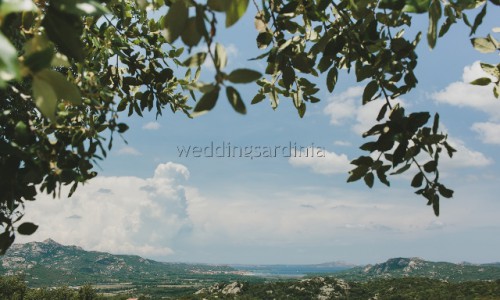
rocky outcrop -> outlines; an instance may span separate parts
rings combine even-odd
[[[238,282],[234,282],[226,285],[219,283],[217,283],[209,287],[203,288],[194,293],[197,295],[203,294],[210,295],[215,295],[220,293],[224,295],[236,295],[241,293],[244,285],[242,283]]]

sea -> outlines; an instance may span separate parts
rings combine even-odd
[[[252,275],[262,277],[294,277],[298,278],[303,277],[309,275],[323,275],[332,274],[352,268],[347,266],[339,266],[317,265],[232,265],[230,266],[240,271],[244,272],[248,275]]]

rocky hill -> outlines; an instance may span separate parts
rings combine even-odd
[[[349,280],[368,280],[382,278],[423,277],[433,279],[438,279],[456,282],[480,280],[495,280],[500,279],[500,268],[498,264],[487,264],[479,265],[467,263],[456,264],[447,262],[433,262],[424,260],[420,258],[392,258],[383,263],[372,265],[368,265],[361,267],[355,267],[351,269],[337,273],[335,276],[341,278]]]
[[[234,272],[232,268],[225,266],[199,265],[192,264],[159,262],[133,255],[114,255],[109,253],[90,251],[86,251],[79,247],[62,245],[49,239],[42,242],[35,242],[13,245],[6,255],[0,258],[0,275],[11,275],[23,273],[30,286],[78,285],[85,283],[109,283],[146,281],[150,279],[160,280],[167,277],[170,281],[174,278],[193,278],[200,274],[212,274]]]
[[[205,288],[199,290],[190,297],[184,297],[184,299],[236,299],[240,298],[247,299],[316,299],[320,300],[335,299],[344,299],[349,295],[350,285],[344,280],[331,277],[316,277],[290,281],[279,281],[257,284],[247,284],[239,282],[235,282],[228,284],[221,284],[217,283],[212,286]]]

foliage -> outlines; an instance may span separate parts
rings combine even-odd
[[[344,282],[333,277],[317,277],[300,281],[293,280],[268,283],[248,284],[242,283],[246,287],[236,295],[224,294],[220,292],[214,293],[203,293],[190,296],[186,296],[180,299],[357,299],[428,299],[497,299],[500,295],[500,281],[474,281],[458,283],[450,283],[446,281],[424,278],[414,278],[382,279],[364,282],[358,282],[354,281]]]
[[[292,280],[263,283],[243,283],[244,287],[241,292],[236,295],[231,295],[219,293],[189,294],[180,295],[175,299],[286,299],[308,299],[317,298],[327,289],[323,287],[337,286],[337,294],[331,293],[331,297],[321,299],[369,299],[377,295],[377,299],[497,299],[500,295],[500,281],[473,281],[458,283],[450,283],[446,281],[423,278],[382,279],[364,282],[346,282],[330,277],[318,277],[300,281]],[[37,289],[27,288],[21,277],[0,277],[0,287],[8,287],[8,289],[0,289],[2,299],[9,300],[29,300],[33,299],[42,300],[123,300],[128,299],[130,295],[121,295],[107,296],[96,294],[94,289],[90,286],[86,286],[76,289],[71,289],[65,286],[48,289],[44,288]],[[83,299],[81,292],[84,289],[91,291],[93,296]],[[138,299],[152,299],[147,296],[141,295]],[[162,293],[157,296],[162,298]],[[346,289],[340,289],[342,285]]]
[[[58,299],[64,296],[70,299],[127,299],[126,295],[136,298],[138,294],[147,295],[154,299],[167,298],[206,299],[232,299],[234,295],[223,291],[232,282],[237,281],[241,290],[237,295],[239,299],[313,299],[320,295],[335,294],[340,298],[346,295],[351,299],[368,299],[376,294],[380,295],[379,299],[452,299],[500,296],[500,268],[498,263],[477,265],[463,263],[431,262],[416,258],[394,258],[379,264],[355,267],[348,270],[319,275],[309,275],[303,278],[245,276],[233,268],[225,266],[203,265],[176,263],[163,263],[127,255],[114,255],[100,252],[86,251],[74,246],[64,246],[49,240],[43,243],[36,242],[13,246],[6,255],[0,259],[0,274],[12,274],[23,273],[25,276],[8,276],[0,277],[0,299],[12,299],[17,296],[26,299]],[[314,270],[310,265],[297,265],[294,269],[294,274],[299,269],[301,273]],[[273,266],[255,266],[257,270],[281,267],[273,264]],[[114,295],[106,298],[99,294]],[[78,290],[67,286],[79,286]]]
[[[85,285],[77,289],[71,289],[67,286],[63,286],[55,288],[45,288],[31,289],[27,287],[23,277],[15,276],[7,276],[5,277],[0,277],[0,293],[1,299],[10,300],[95,300],[102,299],[90,285]]]
[[[439,115],[435,114],[431,126],[426,125],[432,117],[428,112],[407,113],[394,99],[411,91],[418,82],[414,72],[417,64],[416,48],[422,33],[410,38],[405,37],[405,29],[410,28],[413,15],[427,13],[429,20],[426,37],[431,49],[458,19],[464,21],[473,36],[491,5],[500,5],[498,0],[469,0],[465,1],[413,0],[338,0],[280,0],[253,2],[256,8],[257,47],[264,52],[254,59],[266,61],[265,75],[250,69],[226,70],[227,56],[224,47],[216,42],[217,22],[224,14],[226,27],[232,26],[243,16],[250,4],[250,0],[153,0],[76,0],[68,2],[61,0],[2,0],[0,4],[0,106],[0,228],[0,253],[5,252],[15,240],[15,233],[31,235],[38,227],[30,222],[19,223],[24,213],[24,202],[34,200],[39,192],[60,195],[61,185],[71,185],[70,196],[81,183],[96,176],[95,166],[112,147],[113,137],[125,132],[129,126],[118,121],[119,112],[141,115],[154,109],[159,116],[165,107],[193,116],[204,114],[215,106],[223,89],[231,106],[242,115],[247,109],[236,85],[256,82],[260,88],[251,103],[256,104],[268,97],[274,110],[282,99],[289,98],[302,118],[308,104],[320,101],[316,94],[320,89],[310,79],[326,72],[326,87],[332,93],[343,69],[353,70],[357,80],[366,84],[361,102],[382,101],[381,109],[374,126],[363,135],[371,140],[360,147],[368,153],[356,159],[347,181],[363,180],[370,188],[376,179],[389,186],[388,175],[400,174],[411,169],[416,172],[411,183],[439,215],[439,197],[451,198],[454,192],[439,181],[439,159],[444,149],[450,157],[456,151],[447,142],[447,136],[439,131]],[[483,69],[492,77],[476,79],[472,84],[493,86],[493,92],[498,98],[500,82],[500,65],[481,64]],[[493,36],[471,38],[472,45],[481,52],[487,53],[499,50],[499,44]],[[213,82],[199,82],[201,66],[207,58],[213,61],[216,71]],[[208,49],[181,59],[184,50],[173,45],[179,39],[189,49],[203,42]],[[173,67],[187,70],[183,78],[175,76]],[[187,103],[189,95],[198,102],[192,109]],[[471,23],[467,13],[479,11]]]

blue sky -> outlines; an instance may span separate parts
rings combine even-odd
[[[363,142],[360,133],[373,123],[378,103],[361,107],[362,84],[356,83],[353,76],[342,74],[335,91],[330,95],[324,86],[324,76],[319,78],[321,103],[308,105],[306,116],[300,119],[291,102],[284,100],[274,112],[267,100],[251,107],[249,103],[258,88],[253,84],[238,86],[249,112],[245,117],[235,113],[223,96],[213,111],[194,119],[165,111],[164,116],[156,120],[154,114],[126,119],[131,128],[125,135],[128,145],[115,138],[115,146],[108,159],[102,162],[99,176],[78,190],[72,198],[53,199],[45,197],[27,205],[26,219],[41,225],[33,236],[18,238],[20,242],[52,238],[61,243],[78,245],[90,250],[135,254],[165,261],[220,263],[317,263],[340,260],[358,264],[379,262],[391,257],[416,256],[431,260],[483,262],[500,261],[500,203],[496,194],[500,191],[500,169],[497,162],[500,143],[500,102],[492,96],[491,88],[472,87],[467,82],[482,75],[477,60],[497,63],[498,55],[481,55],[471,47],[465,26],[458,25],[430,52],[424,40],[420,46],[417,73],[419,86],[401,99],[408,111],[440,112],[442,126],[449,133],[451,142],[459,151],[454,160],[446,160],[441,163],[443,183],[455,190],[455,198],[441,201],[441,217],[436,217],[423,199],[414,194],[409,182],[414,171],[407,175],[391,178],[392,188],[377,183],[371,190],[361,182],[346,184],[350,160],[362,154],[358,148]],[[179,147],[210,146],[213,141],[215,146],[224,143],[242,147],[311,146],[322,147],[325,157],[305,158],[276,156],[271,158],[227,157],[179,157]],[[247,60],[260,54],[254,42],[253,13],[252,8],[232,29],[218,31],[218,41],[226,47],[229,55],[228,70],[245,67],[263,70],[263,63]],[[479,35],[487,35],[495,24],[492,16],[499,14],[497,9],[491,9]],[[206,81],[213,76],[213,67],[207,64],[203,70]],[[426,20],[418,19],[414,24],[425,32]]]

